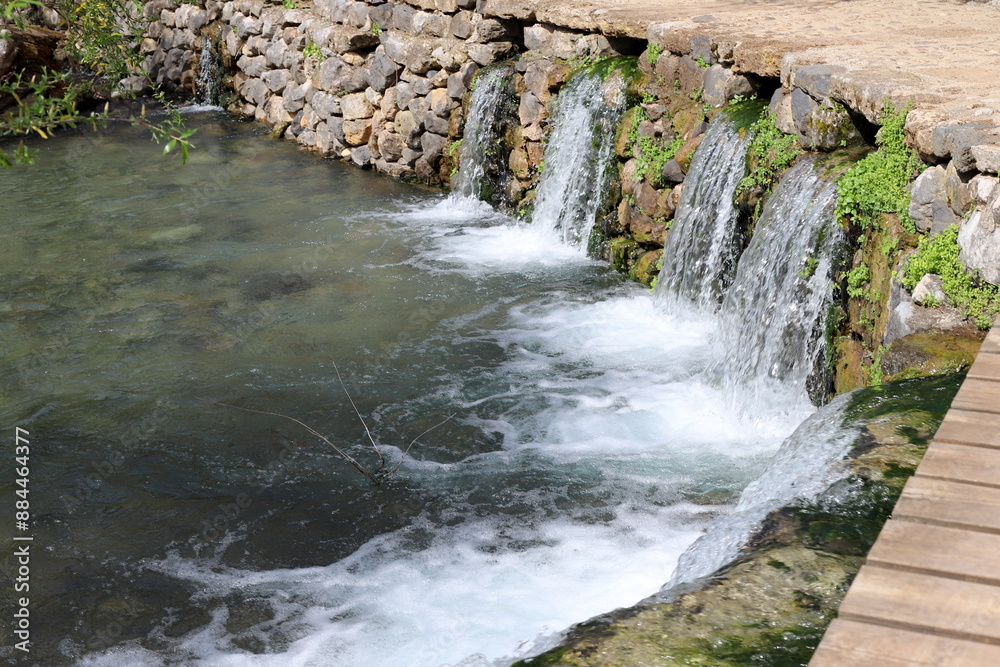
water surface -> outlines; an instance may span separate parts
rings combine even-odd
[[[2,424],[31,431],[35,560],[32,564],[33,659],[43,664],[501,665],[569,625],[652,594],[669,578],[679,555],[764,467],[768,457],[812,408],[798,403],[745,411],[700,374],[712,363],[715,317],[657,307],[647,292],[543,233],[474,204],[327,161],[270,138],[264,129],[213,111],[188,116],[199,129],[190,161],[183,167],[135,130],[69,136],[42,143],[37,165],[0,174],[0,197],[5,203],[0,333]],[[280,418],[219,407],[216,402],[291,415],[323,433],[371,469],[378,459],[336,376],[334,362],[391,467],[411,439],[451,414],[453,418],[418,440],[394,477],[377,488],[299,426]]]

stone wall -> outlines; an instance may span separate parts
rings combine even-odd
[[[512,67],[511,93],[515,102],[499,159],[505,191],[493,202],[514,211],[528,211],[541,166],[553,99],[574,69],[605,56],[637,55],[639,72],[630,92],[635,103],[626,115],[616,142],[620,196],[610,213],[597,222],[601,236],[598,253],[641,283],[653,281],[692,155],[711,117],[731,100],[755,95],[768,101],[777,126],[807,150],[830,152],[846,146],[872,144],[886,100],[901,108],[916,96],[913,87],[809,55],[772,41],[744,41],[728,36],[710,15],[682,22],[615,26],[539,9],[542,4],[509,0],[323,0],[293,8],[262,0],[200,0],[201,5],[155,0],[146,7],[153,22],[142,46],[151,79],[190,97],[200,94],[199,72],[207,44],[230,75],[230,109],[269,124],[275,132],[323,154],[397,177],[447,186],[457,165],[456,141],[460,139],[477,71],[502,60]],[[1000,127],[989,109],[969,105],[968,118],[951,118],[920,99],[907,120],[908,140],[930,167],[913,183],[911,215],[920,231],[938,232],[954,222],[961,225],[962,258],[988,281],[1000,285]],[[925,308],[891,278],[895,266],[884,266],[881,289],[889,297],[865,314],[854,304],[845,303],[855,354],[874,362],[874,351],[905,335],[955,326],[962,318],[939,308]],[[854,264],[870,261],[860,249]],[[858,321],[872,319],[875,327],[858,325]],[[865,380],[838,385],[844,390]]]

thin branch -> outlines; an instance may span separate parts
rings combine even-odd
[[[332,361],[336,373],[341,386],[351,405],[362,424],[371,443],[383,466],[385,465],[385,460],[379,448],[375,442],[364,419],[355,404],[343,381],[337,365],[335,361]]]
[[[384,478],[393,475],[398,470],[411,447],[423,436],[447,422],[451,420],[457,413],[457,412],[450,415],[440,422],[432,426],[421,433],[407,445],[395,467],[380,476]]]
[[[256,410],[219,402],[215,402],[214,404],[252,413],[275,416],[283,418],[298,424],[333,448],[337,453],[359,471],[366,476],[378,486],[380,480],[373,474],[366,469],[352,457],[336,445],[323,435],[303,422],[293,417],[279,413],[273,412]]]

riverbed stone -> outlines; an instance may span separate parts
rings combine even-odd
[[[704,78],[704,90],[701,99],[706,103],[716,107],[722,106],[729,100],[739,95],[750,95],[754,88],[747,77],[735,73],[729,68],[718,65],[714,65],[707,69]]]
[[[423,156],[429,163],[432,167],[436,166],[440,159],[445,146],[448,144],[447,138],[431,132],[425,132],[421,138],[421,147],[423,152]]]

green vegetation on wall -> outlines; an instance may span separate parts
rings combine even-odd
[[[917,253],[908,260],[903,271],[902,284],[911,291],[926,274],[935,274],[941,277],[945,294],[949,302],[983,329],[988,329],[1000,312],[1000,288],[981,281],[967,269],[959,259],[958,225],[952,225],[938,235],[921,239]]]
[[[876,142],[878,149],[859,161],[838,182],[837,218],[847,216],[862,229],[875,228],[882,213],[896,214],[909,232],[916,232],[908,214],[909,200],[908,183],[921,171],[921,164],[915,152],[906,145],[904,128],[908,107],[898,111],[887,101],[882,111],[882,126],[877,136]]]
[[[736,190],[736,197],[755,190],[760,190],[764,194],[768,194],[780,175],[789,168],[801,151],[796,136],[783,133],[776,127],[774,113],[767,108],[750,127],[753,137],[748,152],[748,171]]]

